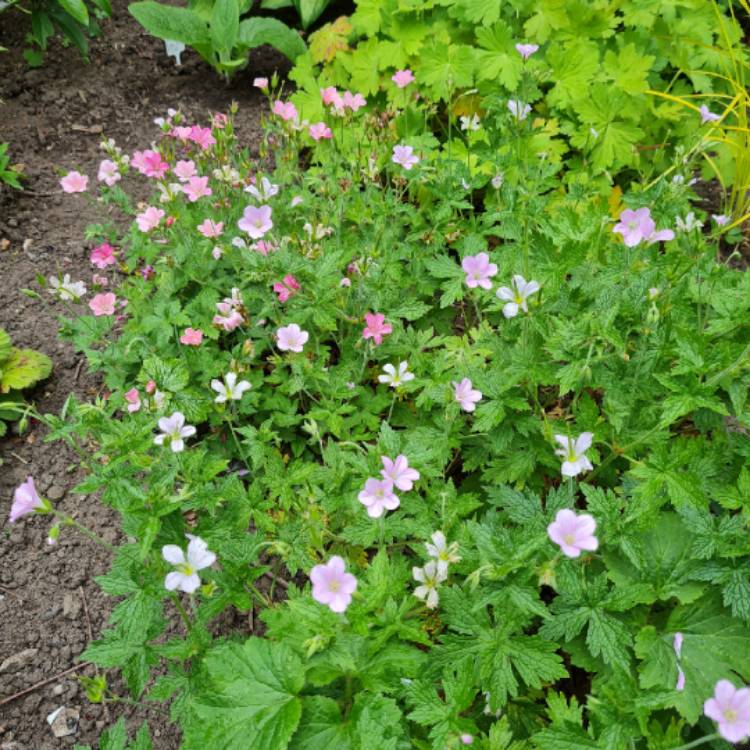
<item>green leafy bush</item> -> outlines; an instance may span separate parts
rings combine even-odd
[[[52,369],[52,362],[45,354],[29,349],[20,349],[12,346],[11,338],[5,330],[0,327],[0,438],[7,432],[6,422],[17,420],[23,407],[22,391],[31,387],[48,377]]]
[[[126,160],[112,151],[118,174],[100,200],[136,216],[124,237],[110,224],[89,231],[110,244],[95,256],[98,265],[118,264],[127,274],[116,291],[98,291],[62,331],[101,373],[110,396],[85,405],[70,397],[62,417],[48,417],[53,438],[94,447],[78,494],[94,494],[120,513],[127,538],[98,584],[119,601],[106,631],[82,656],[103,668],[119,668],[133,696],[171,702],[186,748],[340,750],[480,748],[540,750],[725,747],[703,709],[719,681],[750,681],[750,604],[748,522],[750,434],[750,277],[723,262],[690,205],[689,162],[647,188],[635,183],[624,195],[563,171],[549,151],[549,134],[508,109],[505,97],[485,98],[481,122],[450,128],[442,144],[426,126],[433,104],[408,97],[399,111],[363,108],[362,97],[328,90],[333,107],[320,123],[303,124],[291,102],[275,101],[258,161],[236,145],[231,121],[219,116],[210,132],[175,118],[164,123],[159,144]],[[118,179],[130,169],[152,178],[159,190],[151,205],[132,209]],[[240,616],[237,627],[216,637],[217,619],[226,611]],[[166,631],[169,618],[179,616],[183,627]]]
[[[9,143],[0,143],[0,182],[4,183],[16,189],[21,189],[20,179],[21,175],[17,168],[10,164],[10,158],[8,154]]]
[[[248,64],[248,50],[266,44],[272,46],[292,60],[305,52],[306,47],[299,34],[277,19],[257,16],[242,19],[252,5],[251,0],[214,0],[210,2],[192,2],[188,8],[170,6],[149,0],[130,4],[129,11],[150,34],[159,38],[183,43],[190,46],[219,73],[227,77]]]
[[[611,173],[626,171],[657,174],[672,162],[672,147],[692,138],[696,125],[676,103],[644,95],[652,89],[690,98],[696,93],[718,99],[726,91],[721,78],[731,68],[723,46],[728,45],[737,59],[746,60],[740,24],[725,14],[723,32],[715,4],[706,0],[668,0],[660,3],[637,0],[606,0],[594,3],[577,0],[458,0],[356,0],[357,9],[348,21],[342,19],[316,32],[310,42],[311,56],[300,61],[293,78],[304,84],[313,67],[323,83],[359,91],[400,107],[404,94],[390,80],[396,69],[412,68],[422,94],[460,114],[482,114],[487,97],[519,98],[533,107],[533,117],[543,120],[557,158],[565,158],[571,168]],[[540,45],[540,50],[525,62],[514,47],[523,41]],[[306,100],[305,116],[316,117],[312,96]],[[433,123],[436,134],[442,134],[446,121],[441,117]]]
[[[14,10],[23,11],[23,16],[14,16],[20,18],[30,14],[31,28],[27,36],[27,41],[34,46],[24,51],[24,57],[30,66],[37,67],[42,65],[49,40],[56,35],[60,35],[66,44],[73,44],[79,51],[84,60],[88,61],[88,45],[87,36],[95,37],[100,31],[98,20],[110,17],[112,12],[110,0],[92,0],[88,3],[84,0],[35,0],[28,9],[18,0],[10,0],[10,2],[0,2],[0,12]]]

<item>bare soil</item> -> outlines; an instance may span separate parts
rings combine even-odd
[[[274,51],[263,48],[254,51],[248,68],[227,86],[191,51],[184,52],[180,68],[166,56],[163,43],[145,34],[120,1],[114,3],[114,19],[104,23],[102,36],[91,43],[91,63],[85,66],[74,49],[53,46],[42,69],[29,70],[22,58],[24,27],[17,13],[0,14],[0,44],[11,51],[0,55],[0,142],[10,142],[13,162],[24,163],[24,191],[0,188],[0,325],[8,330],[17,345],[39,349],[54,359],[53,376],[28,396],[42,413],[58,412],[70,391],[85,401],[99,394],[100,383],[70,346],[57,340],[57,316],[66,313],[60,303],[41,303],[23,294],[22,288],[37,289],[36,274],[70,273],[73,278],[91,282],[90,246],[82,239],[86,223],[98,221],[97,207],[79,196],[64,196],[58,187],[59,171],[76,168],[95,179],[102,137],[113,137],[126,152],[147,147],[157,133],[152,120],[173,106],[206,125],[210,113],[226,111],[234,99],[240,106],[236,127],[240,140],[252,150],[260,135],[260,117],[265,101],[251,85],[253,76],[287,72],[287,62]],[[100,592],[93,578],[109,569],[109,553],[72,530],[66,530],[56,547],[45,544],[50,521],[41,517],[29,517],[12,526],[7,521],[14,488],[31,474],[39,490],[80,521],[114,544],[119,540],[119,519],[93,497],[83,497],[69,492],[81,478],[74,455],[58,443],[44,443],[45,427],[33,421],[28,432],[0,439],[0,749],[5,750],[51,750],[79,743],[97,747],[100,731],[123,715],[131,729],[148,719],[156,750],[175,750],[179,744],[179,732],[169,723],[165,707],[120,704],[90,705],[76,677],[96,674],[92,666],[80,666],[79,655],[106,625],[113,601]],[[63,705],[80,711],[78,732],[62,739],[55,738],[46,721],[47,714]],[[50,682],[10,701],[12,696],[52,677]],[[110,684],[120,687],[116,675],[110,675]],[[78,670],[58,677],[78,664]],[[3,671],[2,663],[16,656]]]

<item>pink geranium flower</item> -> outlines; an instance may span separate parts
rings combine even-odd
[[[699,111],[701,118],[701,122],[705,124],[705,123],[709,122],[720,121],[722,116],[718,114],[711,112],[709,108],[705,105],[701,105]]]
[[[188,139],[197,145],[203,150],[207,150],[216,143],[210,128],[193,125],[190,129]]]
[[[272,112],[280,117],[285,121],[297,120],[298,116],[298,112],[295,106],[292,102],[283,102],[278,100],[273,103]]]
[[[338,556],[334,556],[324,565],[317,565],[312,568],[310,575],[310,579],[312,583],[312,596],[316,601],[329,607],[333,612],[340,613],[345,611],[351,602],[353,594],[357,587],[357,581],[354,575],[346,572],[344,560]]]
[[[656,242],[674,239],[674,232],[670,230],[662,230],[656,231],[655,223],[650,214],[650,208],[644,207],[635,210],[625,208],[620,215],[620,221],[613,228],[613,232],[620,234],[623,238],[624,244],[628,247],[635,247],[643,241],[653,244]]]
[[[468,378],[464,378],[459,382],[452,382],[454,389],[454,400],[458,402],[462,409],[468,412],[473,412],[476,407],[476,403],[482,399],[482,393],[478,390],[473,388],[472,381]]]
[[[750,737],[750,688],[744,687],[737,689],[729,680],[723,679],[716,683],[714,696],[704,702],[704,714],[718,724],[718,731],[722,738],[732,743],[738,743]]]
[[[136,216],[136,223],[141,232],[150,232],[158,226],[161,220],[165,215],[165,211],[161,209],[152,206],[148,206],[142,213]]]
[[[385,322],[385,316],[381,313],[365,313],[365,318],[366,326],[363,331],[363,339],[372,339],[375,345],[381,345],[384,336],[392,333],[392,326]]]
[[[554,521],[548,525],[548,535],[553,542],[559,545],[563,554],[571,558],[578,558],[582,551],[595,551],[598,547],[598,541],[594,534],[596,527],[596,522],[594,518],[587,514],[578,515],[570,509],[562,509],[557,512]]]
[[[95,317],[113,315],[115,311],[116,299],[116,295],[112,292],[96,294],[89,302],[89,306]]]
[[[141,402],[139,393],[137,388],[133,388],[124,393],[124,397],[127,403],[128,403],[127,410],[130,414],[138,411],[141,407]]]
[[[90,262],[99,269],[103,269],[116,263],[114,248],[105,242],[92,249],[90,256]]]
[[[294,294],[302,288],[293,275],[286,275],[281,282],[273,283],[273,290],[278,296],[279,302],[284,303]]]
[[[212,119],[212,123],[214,127],[218,128],[223,130],[228,123],[229,119],[228,115],[223,113],[215,113]]]
[[[335,86],[330,86],[319,90],[324,105],[327,106],[333,105],[338,108],[343,107],[343,101]]]
[[[380,457],[384,467],[380,472],[383,477],[392,481],[395,487],[402,491],[410,491],[413,486],[413,482],[420,480],[420,474],[416,469],[409,467],[407,458],[404,454],[399,454],[394,461],[385,456]]]
[[[265,91],[268,87],[269,83],[268,78],[264,77],[256,77],[253,81],[253,86],[261,90]]]
[[[29,476],[26,481],[15,489],[9,517],[9,522],[14,523],[20,518],[32,512],[37,509],[44,507],[44,503],[39,496],[35,487],[33,478]]]
[[[272,208],[268,205],[263,205],[259,207],[251,206],[246,207],[244,211],[243,216],[238,222],[239,228],[247,233],[252,239],[260,239],[273,227],[272,214]]]
[[[244,323],[244,319],[242,315],[239,311],[234,310],[226,315],[215,315],[212,321],[214,324],[219,326],[228,332],[232,331]]]
[[[182,182],[184,182],[197,175],[195,164],[192,160],[179,160],[176,164],[172,171],[175,176]]]
[[[516,50],[521,56],[525,60],[535,53],[539,48],[539,46],[535,44],[522,44],[520,43],[515,45]]]
[[[83,175],[77,171],[71,171],[60,180],[60,185],[63,191],[68,194],[84,192],[88,189],[88,176]]]
[[[131,163],[144,175],[151,178],[160,179],[164,177],[169,168],[168,163],[164,160],[159,152],[152,150],[146,150],[141,153],[136,152],[134,159]]]
[[[183,191],[188,198],[190,202],[195,202],[203,197],[207,197],[212,195],[212,191],[208,184],[209,177],[206,176],[202,177],[190,177],[183,186]]]
[[[485,289],[491,289],[492,285],[490,278],[497,274],[498,269],[496,264],[489,262],[489,254],[482,252],[474,256],[466,256],[462,262],[462,268],[466,274],[466,283],[469,288],[475,288],[479,286]]]
[[[400,503],[399,499],[393,492],[393,483],[391,479],[385,479],[367,478],[364,489],[358,494],[358,499],[367,509],[368,516],[375,518],[382,516],[385,510],[393,510],[399,507]]]
[[[415,78],[411,70],[407,68],[408,69],[399,70],[395,72],[391,79],[395,83],[397,87],[403,89],[414,81]]]
[[[108,278],[95,273],[92,276],[92,284],[95,286],[105,287],[108,286]]]
[[[367,102],[363,95],[359,93],[353,94],[347,90],[342,97],[343,106],[349,108],[352,112],[356,112],[361,108],[365,106]]]
[[[216,238],[222,235],[223,231],[223,222],[214,222],[213,220],[206,218],[201,224],[197,226],[197,230],[206,238]]]
[[[319,122],[309,126],[309,135],[316,141],[323,139],[330,139],[334,136],[331,130],[324,122]]]
[[[408,171],[412,169],[420,160],[415,154],[412,146],[397,145],[393,147],[392,162],[398,164]]]
[[[302,352],[304,345],[308,340],[309,336],[308,332],[301,329],[297,324],[293,323],[285,327],[282,327],[277,330],[277,346],[281,351]]]
[[[188,326],[179,340],[181,344],[192,346],[198,346],[202,343],[203,333],[201,329],[195,329]]]
[[[114,186],[121,178],[120,172],[116,163],[107,159],[100,162],[97,178],[100,182],[105,182],[106,185],[110,187]]]

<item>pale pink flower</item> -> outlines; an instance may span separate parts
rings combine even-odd
[[[164,177],[169,168],[168,163],[164,160],[159,152],[152,150],[145,150],[141,155],[137,163],[137,167],[141,173],[150,178],[160,179]]]
[[[554,435],[554,439],[562,448],[555,450],[555,454],[565,459],[561,468],[561,472],[563,476],[573,477],[584,471],[594,469],[591,463],[584,453],[592,446],[593,433],[589,432],[583,432],[578,438],[574,440],[564,435]]]
[[[115,311],[116,295],[112,292],[96,294],[89,302],[89,306],[95,317],[113,315]]]
[[[219,246],[215,246],[212,250],[212,256],[214,260],[218,260],[222,257],[223,253],[223,249]]]
[[[496,295],[499,299],[503,300],[507,303],[503,307],[503,315],[508,319],[512,318],[518,315],[519,309],[528,312],[527,298],[531,295],[539,291],[540,287],[539,283],[533,280],[527,282],[521,275],[514,275],[512,278],[511,287],[501,287],[497,290]]]
[[[548,525],[547,531],[550,539],[560,546],[561,550],[567,557],[574,558],[579,557],[582,551],[595,551],[598,547],[598,541],[594,534],[596,527],[596,521],[591,515],[587,514],[576,515],[575,511],[568,509],[561,509],[557,513],[553,522]]]
[[[352,94],[348,89],[343,95],[342,99],[344,107],[349,108],[352,112],[356,112],[361,108],[365,106],[367,102],[361,93]]]
[[[117,165],[113,160],[104,159],[100,163],[97,176],[98,181],[103,182],[109,187],[113,186],[122,178]]]
[[[273,283],[273,290],[278,296],[279,302],[284,303],[294,294],[302,288],[293,275],[286,275],[281,282]]]
[[[462,268],[466,274],[465,280],[468,287],[471,288],[481,287],[485,289],[491,289],[492,285],[490,279],[499,272],[496,264],[490,262],[489,255],[483,251],[474,256],[466,256],[462,262]]]
[[[213,324],[217,325],[224,329],[225,331],[230,332],[234,330],[244,323],[244,319],[241,313],[236,310],[234,310],[225,315],[217,315],[212,319]]]
[[[216,238],[221,236],[223,232],[223,222],[215,222],[207,217],[202,223],[197,226],[197,230],[206,238]]]
[[[93,248],[90,255],[90,262],[99,269],[103,269],[116,263],[115,252],[112,246],[105,242]]]
[[[250,248],[264,256],[267,256],[270,252],[274,252],[278,249],[278,245],[271,241],[260,240],[252,245]]]
[[[309,135],[316,141],[323,139],[330,139],[334,136],[331,130],[324,122],[319,122],[309,126]]]
[[[686,681],[686,678],[684,672],[680,666],[678,666],[678,675],[677,680],[675,686],[675,690],[680,692],[684,690]]]
[[[677,661],[678,671],[678,675],[675,688],[676,691],[683,691],[685,686],[685,675],[680,665],[682,648],[684,636],[681,632],[677,632],[674,634],[673,645]]]
[[[397,70],[391,78],[391,80],[395,83],[397,87],[402,89],[414,82],[415,78],[411,70],[407,68],[408,69]]]
[[[64,192],[69,194],[83,192],[87,191],[89,178],[85,175],[83,175],[77,171],[70,171],[61,179],[59,184]]]
[[[185,424],[185,415],[176,410],[170,417],[163,417],[158,420],[158,427],[163,432],[154,438],[154,444],[162,446],[166,441],[174,453],[181,452],[184,448],[184,439],[192,436],[196,434],[196,429],[194,426]]]
[[[363,331],[363,339],[372,339],[375,345],[381,345],[384,336],[392,333],[392,326],[385,322],[385,316],[381,313],[366,313],[364,317],[365,318],[366,326]]]
[[[136,412],[141,409],[141,402],[139,392],[137,388],[133,388],[124,393],[125,401],[128,403],[127,410],[130,414]]]
[[[527,118],[531,111],[531,106],[519,100],[509,100],[507,104],[508,108],[511,113],[517,120],[522,121]]]
[[[410,491],[413,487],[413,482],[420,480],[420,474],[416,469],[409,467],[407,458],[404,454],[399,454],[394,461],[385,456],[380,457],[384,467],[380,472],[383,477],[392,481],[395,487],[402,491]]]
[[[737,689],[729,680],[723,679],[716,683],[714,696],[704,702],[704,714],[718,724],[718,731],[722,738],[732,743],[738,743],[750,737],[750,688],[744,687]]]
[[[165,211],[161,209],[152,206],[148,206],[144,211],[136,216],[136,223],[140,231],[147,233],[158,227],[162,219],[165,215]]]
[[[476,407],[476,403],[482,399],[482,393],[478,390],[474,389],[472,382],[469,378],[464,378],[459,382],[452,382],[454,389],[454,400],[458,402],[462,409],[468,412],[473,412]]]
[[[519,43],[514,46],[521,57],[525,60],[538,51],[539,47],[537,44]]]
[[[29,476],[26,481],[15,489],[9,517],[9,522],[14,523],[19,519],[37,509],[44,507],[44,503],[39,496],[35,487],[33,478]]]
[[[215,113],[212,119],[212,123],[214,127],[218,128],[223,130],[229,121],[229,119],[227,115],[223,113]]]
[[[188,326],[179,340],[181,344],[192,346],[200,346],[203,338],[203,333],[201,329],[195,329]]]
[[[462,733],[459,738],[463,745],[469,745],[473,744],[474,740],[474,736],[468,733]]]
[[[393,483],[391,479],[384,479],[368,478],[365,483],[365,487],[358,495],[358,499],[366,508],[369,517],[376,518],[382,516],[385,510],[393,510],[399,507],[400,503],[399,499],[393,492]]]
[[[197,145],[203,150],[207,150],[216,143],[210,128],[205,128],[194,124],[190,129],[190,133],[188,139]]]
[[[643,241],[653,244],[656,242],[674,239],[674,232],[670,230],[662,230],[656,231],[656,225],[652,218],[648,207],[643,207],[636,210],[628,209],[623,210],[619,217],[620,221],[613,228],[613,232],[622,235],[626,247],[635,247]]]
[[[186,144],[190,138],[192,130],[191,126],[175,126],[168,134]]]
[[[279,186],[273,183],[265,176],[263,176],[258,186],[256,178],[252,178],[252,184],[248,185],[244,190],[255,198],[261,202],[268,200],[278,194],[279,190]]]
[[[179,160],[176,164],[172,171],[175,176],[182,182],[185,182],[191,178],[197,176],[197,172],[195,164],[193,160]]]
[[[351,602],[353,594],[357,587],[357,581],[354,575],[346,572],[344,560],[338,556],[332,556],[326,564],[320,564],[313,567],[310,573],[310,578],[312,585],[312,596],[314,600],[329,607],[333,612],[340,613],[344,612]]]
[[[154,393],[156,389],[156,385],[155,381],[152,379],[148,381],[147,382],[145,388],[145,389],[148,394],[152,394]]]
[[[347,277],[342,277],[339,283],[339,286],[346,287],[351,287],[352,282],[350,281],[352,280]]]
[[[393,147],[392,162],[402,166],[405,170],[410,170],[420,161],[419,157],[415,155],[413,147],[401,145],[397,145]]]
[[[92,276],[92,284],[95,286],[104,287],[108,287],[108,278],[95,273]]]
[[[701,123],[720,121],[722,117],[721,115],[711,112],[709,108],[705,105],[701,105],[699,111],[701,118]]]
[[[343,106],[343,101],[335,86],[330,86],[325,88],[319,89],[324,106],[334,105],[335,107],[339,102]]]
[[[271,206],[263,205],[259,207],[251,206],[247,206],[244,211],[243,216],[238,222],[239,228],[244,231],[253,239],[260,239],[273,227]]]
[[[263,91],[267,90],[269,85],[268,78],[264,77],[256,77],[253,81],[253,86]]]
[[[282,327],[277,330],[277,346],[281,351],[302,352],[305,344],[308,340],[309,336],[308,332],[302,330],[297,324],[293,323],[285,327]]]
[[[187,554],[178,545],[166,545],[162,547],[162,555],[165,561],[172,565],[177,569],[167,574],[164,584],[166,589],[170,591],[180,590],[186,593],[192,594],[200,587],[201,583],[198,571],[210,567],[216,560],[216,555],[208,549],[207,543],[196,536],[188,535],[190,541],[187,548]]]
[[[711,214],[711,217],[717,226],[724,226],[730,221],[730,216],[722,214]]]
[[[212,195],[212,191],[208,184],[209,177],[206,176],[202,177],[190,177],[183,186],[183,191],[188,198],[190,202],[195,202],[203,197],[207,197]]]
[[[273,103],[272,112],[280,117],[285,121],[290,121],[298,119],[298,113],[295,105],[291,102],[285,102],[278,100]]]
[[[290,207],[294,208],[299,205],[303,202],[303,200],[302,196],[296,195],[298,196],[294,196],[290,202]]]

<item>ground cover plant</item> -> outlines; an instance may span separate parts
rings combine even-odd
[[[308,122],[268,80],[272,111],[258,160],[234,142],[232,116],[216,115],[208,128],[167,112],[154,145],[126,156],[112,142],[96,176],[72,170],[60,182],[71,200],[85,200],[97,181],[103,207],[136,219],[124,237],[108,217],[87,232],[98,277],[90,290],[68,277],[49,282],[49,290],[74,305],[61,328],[103,376],[108,394],[89,405],[70,398],[60,416],[46,416],[52,436],[76,447],[89,475],[76,489],[119,510],[128,542],[113,551],[113,568],[99,583],[120,601],[107,631],[82,656],[103,668],[119,667],[133,697],[171,702],[187,748],[647,748],[726,747],[750,736],[750,625],[747,525],[750,279],[716,250],[724,215],[700,216],[691,205],[691,162],[682,158],[660,179],[624,192],[565,173],[519,97],[487,97],[481,118],[466,115],[441,142],[426,125],[431,105],[415,73],[401,70],[403,103],[384,110],[369,107],[362,93],[321,87],[321,120]],[[28,480],[15,494],[14,522],[32,510],[49,516],[55,509]],[[250,615],[253,635],[216,630],[227,611]],[[135,179],[153,180],[154,199],[136,206],[122,186]],[[120,699],[101,677],[87,685],[92,699]],[[53,543],[73,519],[57,516],[49,534]],[[122,725],[101,744],[126,745]]]

